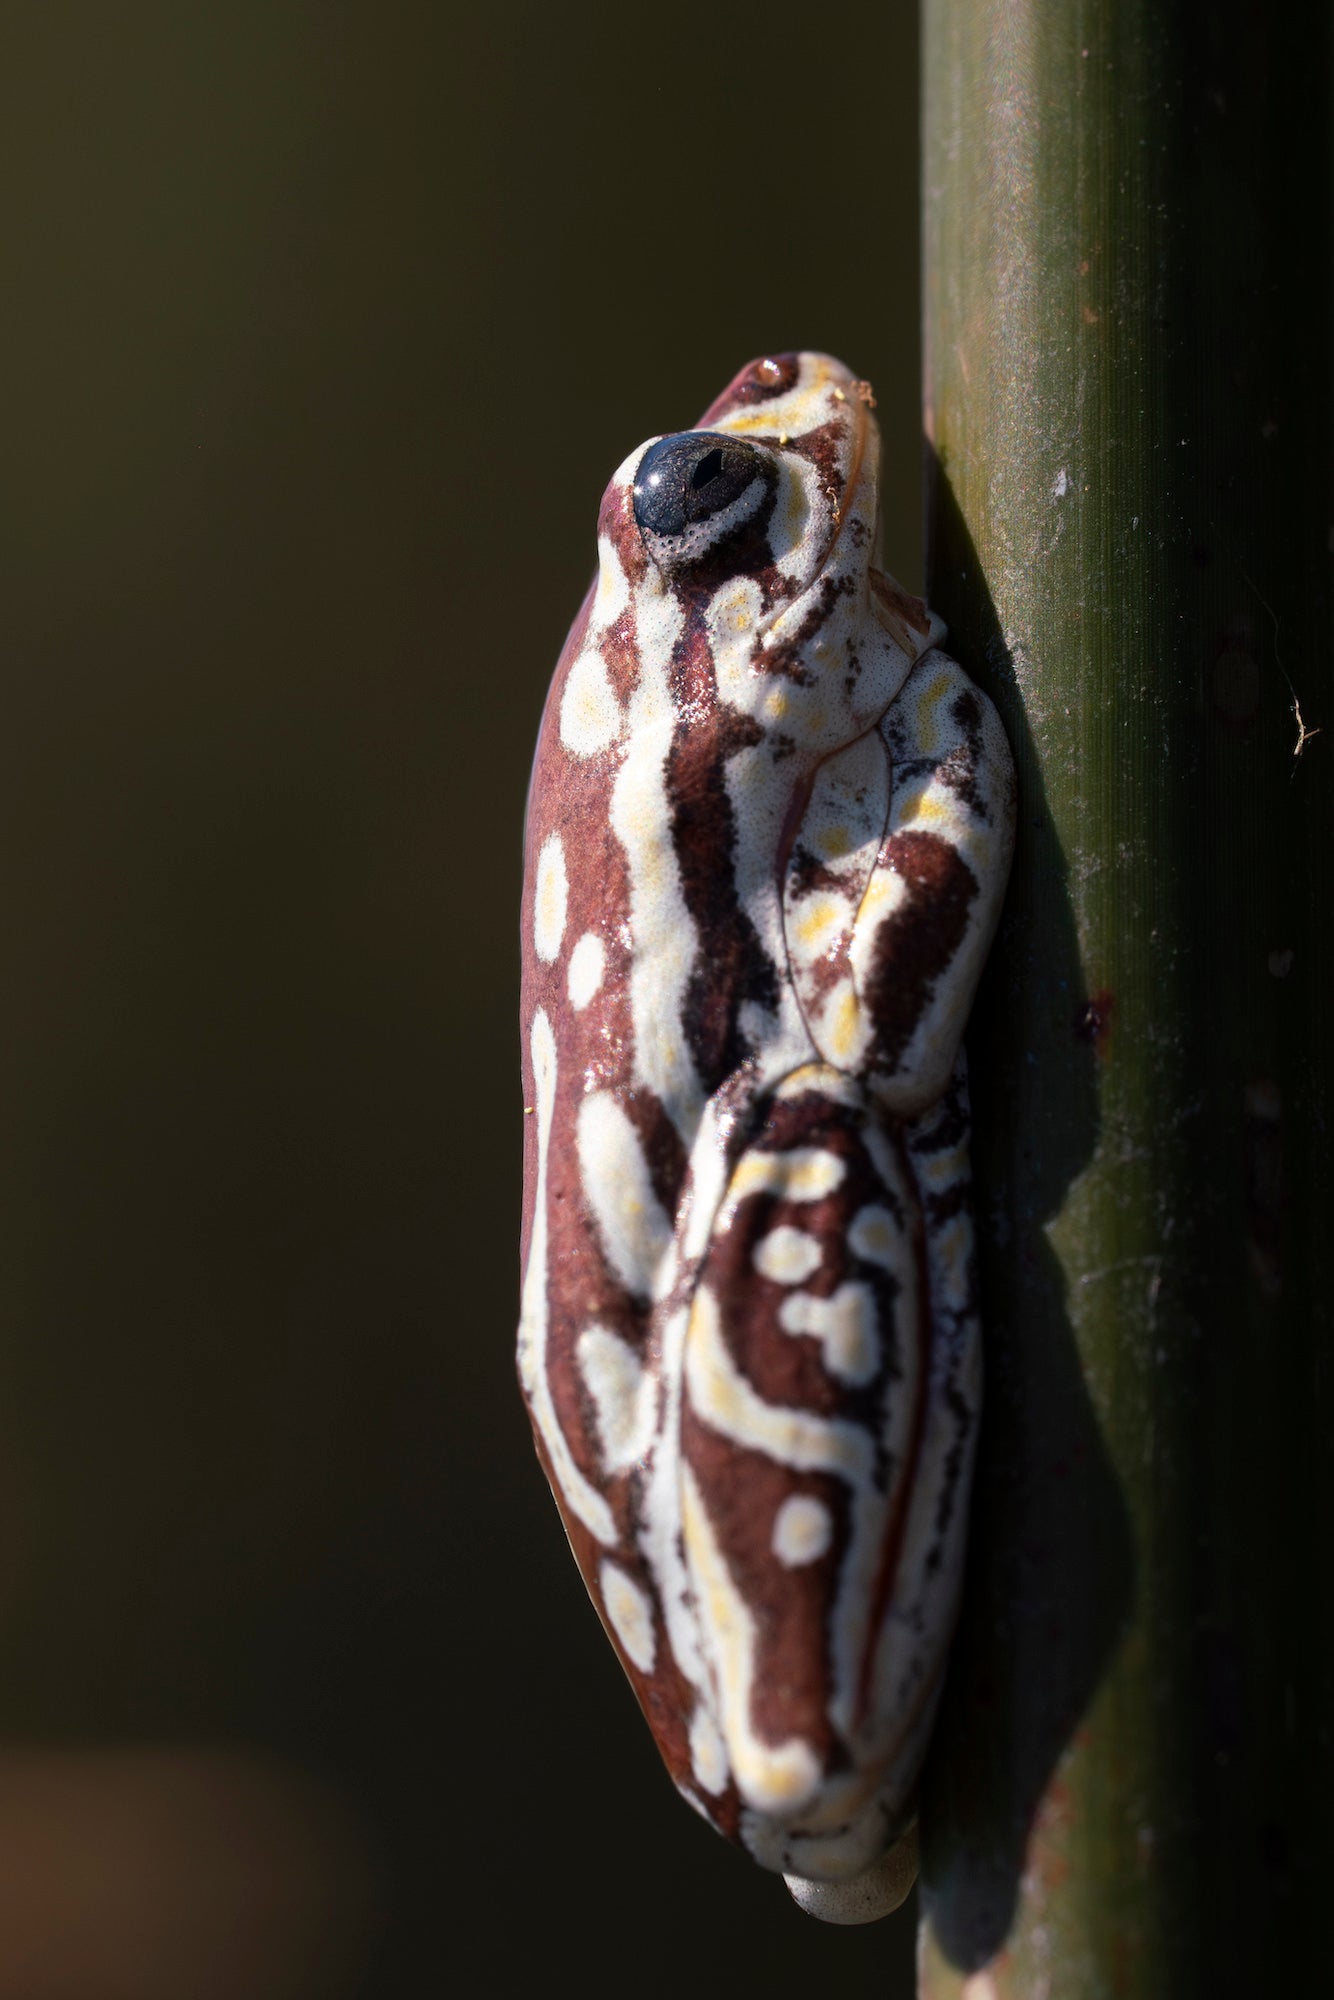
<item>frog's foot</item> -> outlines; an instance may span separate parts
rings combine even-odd
[[[918,1873],[918,1834],[915,1820],[899,1840],[864,1871],[844,1881],[819,1881],[788,1873],[784,1878],[792,1898],[805,1913],[824,1922],[842,1925],[856,1925],[877,1921],[899,1908],[910,1894]]]

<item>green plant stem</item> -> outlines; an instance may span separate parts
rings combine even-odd
[[[980,2000],[1258,1994],[1326,1977],[1321,1919],[1334,1851],[1329,1803],[1334,1572],[1323,1538],[1334,1515],[1329,1024],[1334,987],[1330,554],[1329,23],[1325,10],[1091,0],[927,0],[924,16],[928,591],[959,656],[999,703],[1020,763],[1021,825],[1011,896],[971,1036],[988,1383],[965,1608],[924,1796],[924,1993]]]

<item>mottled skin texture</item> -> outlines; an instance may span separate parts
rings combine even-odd
[[[599,574],[567,640],[546,705],[529,798],[522,936],[526,1151],[520,1375],[541,1455],[584,1577],[679,1789],[768,1868],[831,1883],[860,1876],[903,1831],[955,1620],[980,1380],[961,1037],[1002,894],[1012,842],[1013,766],[993,710],[939,646],[939,621],[875,567],[878,443],[869,390],[829,357],[805,353],[752,363],[683,438],[639,448],[610,481],[599,516]]]

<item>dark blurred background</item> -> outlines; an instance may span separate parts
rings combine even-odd
[[[3,483],[3,1266],[0,1404],[0,2000],[265,2000],[510,1991],[571,1979],[584,1994],[910,1992],[911,1916],[855,1932],[818,1927],[677,1801],[568,1558],[513,1382],[520,1134],[516,1008],[520,825],[544,684],[592,568],[597,501],[609,472],[642,437],[690,423],[740,364],[769,348],[826,346],[875,381],[885,439],[889,566],[920,584],[916,28],[912,5],[452,10],[439,4],[53,5],[8,20],[0,156],[6,216]]]

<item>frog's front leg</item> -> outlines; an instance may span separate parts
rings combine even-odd
[[[877,729],[822,765],[786,872],[785,925],[792,973],[810,1033],[823,1056],[839,1069],[866,1076],[880,1103],[897,1118],[914,1119],[946,1092],[1005,886],[1013,834],[1014,778],[1009,748],[992,706],[949,657],[933,648],[917,663]]]

